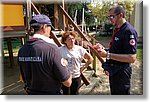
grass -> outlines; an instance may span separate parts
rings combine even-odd
[[[140,48],[140,50],[138,47],[137,52],[137,59],[142,60],[143,58],[143,49]]]
[[[12,44],[13,52],[18,52],[22,45],[21,46],[21,41],[18,39],[12,39]],[[8,53],[8,51],[7,42],[5,41],[3,41],[3,47],[4,53]]]
[[[13,40],[12,38],[12,43],[13,53],[15,53],[14,57],[15,56],[17,56],[16,52],[17,53],[18,52],[22,45],[21,46],[21,41],[19,39],[15,38]],[[4,59],[4,64],[6,61],[7,63],[9,59],[8,55],[9,56],[8,52],[7,41],[6,42],[4,39],[3,44],[4,57],[3,61]],[[25,39],[25,41],[26,41],[26,40]]]

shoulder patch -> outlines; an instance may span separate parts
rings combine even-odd
[[[134,37],[134,35],[130,35],[130,38],[133,39]]]
[[[130,45],[134,46],[135,44],[135,39],[132,39],[129,41]]]
[[[68,64],[67,60],[63,58],[61,59],[61,63],[63,66],[67,66]]]

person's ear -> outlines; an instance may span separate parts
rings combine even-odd
[[[123,13],[120,13],[119,16],[123,18],[124,14],[123,16]]]
[[[48,26],[45,24],[44,23],[43,28],[46,28]]]
[[[41,29],[45,32],[43,33],[47,32],[45,30],[47,29],[44,29],[48,26],[46,24],[42,25],[42,28]]]
[[[42,25],[41,24],[40,29],[43,29],[44,25]]]

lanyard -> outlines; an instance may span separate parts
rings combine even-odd
[[[120,30],[120,28],[116,28],[116,29],[112,37],[109,45],[108,48],[111,48],[112,44],[113,41],[115,36]]]

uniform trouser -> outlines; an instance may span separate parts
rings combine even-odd
[[[72,83],[70,87],[67,87],[63,85],[62,88],[64,96],[65,95],[78,95],[79,94],[78,91],[81,84],[81,77],[77,77],[79,78],[74,78],[72,79]]]
[[[115,75],[109,77],[110,88],[112,96],[113,95],[130,95],[130,85],[132,70],[130,66],[128,68],[122,69],[118,71]]]

